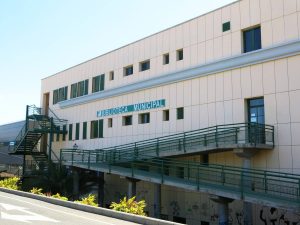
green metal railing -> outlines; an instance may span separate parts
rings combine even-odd
[[[106,158],[102,158],[97,152],[87,150],[67,151],[61,150],[61,160],[64,164],[76,166],[88,169],[92,169],[104,167],[108,168],[110,173],[115,167],[124,168],[119,171],[121,172],[125,169],[131,170],[131,177],[137,177],[140,171],[155,175],[161,179],[160,183],[164,183],[166,177],[172,178],[179,183],[187,183],[192,186],[197,190],[204,188],[209,188],[213,190],[220,190],[238,194],[242,198],[247,195],[261,196],[267,198],[271,201],[283,200],[296,202],[300,207],[300,175],[262,170],[254,169],[244,169],[239,167],[209,164],[202,164],[197,162],[169,159],[155,158],[144,160],[140,160],[123,163],[112,161]],[[144,180],[148,180],[147,175]]]
[[[270,149],[274,147],[274,127],[270,125],[251,123],[237,123],[239,124],[220,125],[197,130],[151,139],[113,147],[93,150],[88,150],[87,153],[95,153],[100,159],[109,159],[117,162],[124,161],[130,161],[140,159],[144,159],[156,157],[161,157],[205,151],[223,149],[230,149],[239,147],[246,148],[258,148],[262,149],[265,148]],[[63,149],[64,154],[65,153],[74,151],[72,149]]]

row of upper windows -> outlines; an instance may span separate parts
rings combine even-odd
[[[101,119],[99,120],[95,120],[90,122],[90,139],[101,138],[105,137],[104,136],[104,121],[105,120]],[[150,123],[150,113],[148,112],[146,113],[142,113],[138,114],[138,124],[145,124]],[[122,126],[129,126],[133,124],[133,116],[131,115],[127,115],[122,117]],[[184,118],[184,107],[180,107],[176,109],[176,116],[177,120],[185,119]],[[83,122],[82,125],[82,138],[83,140],[87,139],[87,122]],[[79,140],[80,138],[80,123],[76,123],[75,126],[75,140]],[[69,124],[68,131],[68,140],[71,141],[73,140],[73,124]],[[163,115],[163,121],[169,121],[169,110],[164,110],[162,111]],[[113,118],[108,118],[108,128],[112,128],[113,126]],[[60,141],[60,134],[56,134],[56,141]],[[66,134],[62,134],[62,140],[65,141],[66,139]],[[64,125],[62,130],[66,131],[67,127]],[[54,140],[53,137],[52,140]]]
[[[243,31],[243,52],[245,53],[256,50],[261,49],[261,30],[260,26],[258,26],[253,28],[249,29]],[[71,85],[71,89],[70,98],[74,98],[89,94],[88,93],[88,84],[89,80],[88,79]],[[53,104],[63,101],[68,99],[68,86],[60,88],[53,91]],[[105,80],[105,74],[100,75],[92,78],[92,93],[98,92],[104,90]],[[150,59],[143,61],[139,63],[139,72],[145,71],[150,69]],[[133,65],[129,65],[123,68],[123,76],[129,76],[134,73],[134,69]],[[178,61],[183,60],[184,56],[183,48],[176,51],[176,60]],[[163,65],[166,65],[170,63],[170,58],[169,53],[163,54]],[[228,22],[223,24],[223,32],[230,30],[230,22]],[[114,80],[114,71],[109,71],[109,80]]]

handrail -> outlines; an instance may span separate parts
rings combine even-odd
[[[165,156],[169,156],[188,153],[194,151],[193,148],[197,148],[197,151],[205,151],[211,149],[213,150],[227,148],[231,148],[241,146],[254,148],[259,145],[260,148],[274,148],[274,127],[270,125],[251,123],[239,123],[237,124],[233,124],[221,125],[175,134],[150,139],[117,146],[100,149],[91,150],[91,153],[96,152],[106,157],[111,158],[118,156],[118,157],[114,159],[120,162],[125,161],[130,161],[134,160]]]
[[[211,185],[214,189],[217,185],[228,189],[232,188],[236,191],[240,192],[242,197],[247,193],[262,194],[266,196],[273,196],[278,199],[279,198],[300,202],[300,188],[299,190],[300,175],[296,174],[292,174],[274,171],[270,171],[255,169],[247,169],[239,167],[211,164],[206,164],[195,162],[171,159],[167,159],[159,158],[133,161],[125,163],[117,163],[110,160],[110,159],[98,157],[98,155],[90,152],[87,155],[87,150],[79,151],[66,151],[62,150],[61,154],[63,163],[74,165],[85,168],[98,167],[105,165],[131,169],[133,178],[135,176],[135,172],[143,170],[149,172],[157,174],[160,176],[166,176],[173,177],[177,179],[182,179],[186,181],[190,181],[199,186],[204,184]],[[196,178],[200,176],[200,180]]]

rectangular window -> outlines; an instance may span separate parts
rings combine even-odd
[[[261,49],[261,28],[259,27],[257,27],[255,28],[243,31],[243,39],[244,49],[244,53],[250,52],[256,50]]]
[[[73,125],[71,124],[69,124],[69,132],[68,130],[69,138],[68,137],[69,141],[72,141],[73,136],[72,138]]]
[[[163,110],[163,121],[169,121],[169,110]]]
[[[102,138],[104,137],[103,132],[103,119],[102,119],[98,121],[99,125],[99,136],[97,137]]]
[[[132,125],[132,115],[128,115],[130,116],[123,116],[122,118],[122,122],[123,126],[127,126]]]
[[[184,108],[182,107],[178,108],[177,109],[177,120],[184,119]]]
[[[75,139],[78,140],[79,140],[80,130],[80,123],[76,123],[76,128]]]
[[[167,53],[163,55],[163,65],[169,64],[169,53]]]
[[[223,32],[229,31],[231,28],[230,21],[223,23],[222,28]]]
[[[147,61],[140,62],[140,70],[141,72],[147,70],[151,69],[150,68],[150,60],[145,60]]]
[[[109,74],[109,79],[110,81],[114,80],[114,71],[110,71]]]
[[[62,140],[65,141],[66,139],[66,132],[67,126],[65,125],[63,125],[63,135]]]
[[[67,100],[68,88],[68,86],[65,87],[61,88],[60,88],[53,91],[53,104],[55,104],[62,101]]]
[[[103,136],[103,121],[102,119],[100,120],[91,121],[91,133],[90,135],[91,139],[98,138],[103,138],[104,134]]]
[[[94,121],[91,121],[91,128],[90,137],[91,139],[98,138],[98,134],[99,136],[98,131],[99,131],[98,124],[98,120]]]
[[[71,85],[71,98],[74,98],[79,97],[85,95],[89,94],[88,93],[88,84],[89,80],[87,78],[86,80],[78,82],[79,83],[75,83]]]
[[[129,65],[131,66],[124,67],[123,71],[124,69],[123,73],[124,71],[124,76],[128,76],[133,74],[133,65]]]
[[[139,114],[139,124],[140,124],[150,123],[150,113],[141,113],[143,114]]]
[[[84,141],[87,137],[87,122],[83,122],[83,134],[82,138]]]
[[[176,57],[177,61],[183,60],[183,49],[180,49],[176,51]]]
[[[113,119],[112,118],[108,118],[108,126],[110,129],[113,125]]]
[[[97,92],[102,91],[104,90],[105,74],[100,75],[95,77],[93,77],[92,82],[92,93],[93,93]]]

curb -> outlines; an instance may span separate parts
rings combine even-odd
[[[123,220],[131,222],[139,223],[145,225],[181,225],[183,224],[162,220],[149,217],[140,216],[112,210],[104,208],[85,205],[69,201],[65,201],[58,199],[53,198],[34,194],[26,192],[8,189],[4,188],[0,188],[0,191],[21,196],[38,200],[65,207],[78,210],[96,214],[114,218]]]

